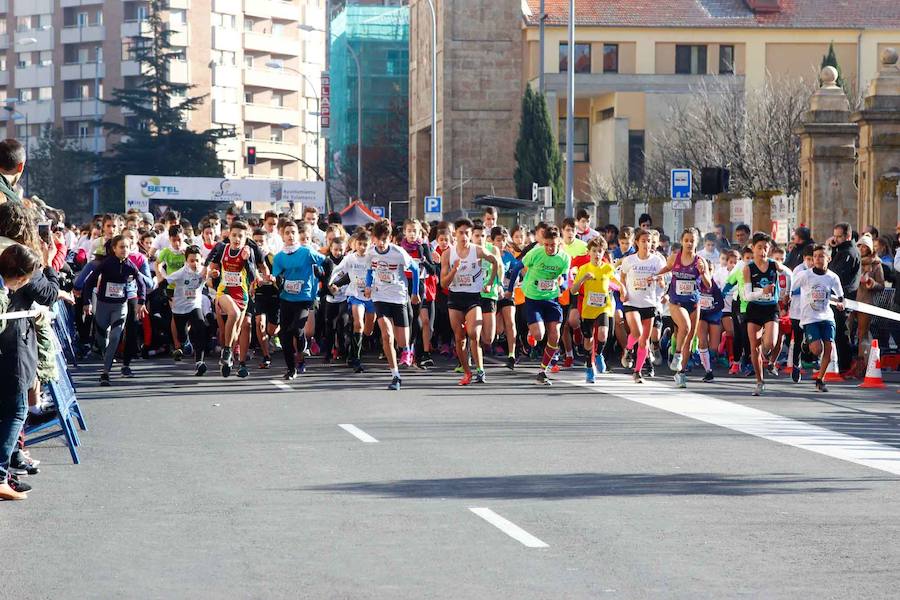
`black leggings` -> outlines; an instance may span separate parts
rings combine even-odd
[[[330,359],[330,354],[336,343],[339,355],[344,356],[346,352],[346,335],[348,330],[349,314],[346,301],[335,303],[325,301],[320,306],[319,312],[321,317],[318,321],[323,321],[324,331],[321,344],[322,354],[326,359]]]
[[[742,363],[750,363],[750,342],[747,327],[746,313],[734,312],[732,314],[734,330],[734,344],[733,349],[735,362]]]
[[[139,351],[139,341],[143,336],[143,329],[136,316],[137,310],[137,298],[127,300],[128,305],[124,329],[124,348],[123,365],[128,366],[137,355]]]
[[[286,366],[290,370],[294,370],[296,366],[295,352],[303,352],[306,348],[305,328],[313,302],[309,301],[299,302],[291,302],[282,299],[280,303],[280,328],[279,337]]]
[[[188,324],[190,324],[189,336],[191,344],[194,350],[195,360],[203,363],[205,354],[207,342],[207,330],[206,321],[201,309],[197,308],[188,313],[182,314],[172,314],[175,321],[176,333],[181,344],[183,345],[188,335],[186,329]]]

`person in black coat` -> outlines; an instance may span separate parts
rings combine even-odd
[[[807,227],[800,226],[796,228],[793,235],[791,248],[786,257],[784,262],[785,266],[792,270],[803,261],[803,250],[809,245],[814,244],[811,234],[811,230]]]
[[[843,289],[845,298],[855,300],[861,277],[861,256],[852,238],[852,229],[848,223],[837,223],[833,230],[833,237],[828,241],[833,253],[828,268],[838,275]],[[847,313],[833,307],[836,329],[836,336],[835,343],[838,354],[838,366],[841,373],[850,369],[853,357],[853,351],[847,327]]]

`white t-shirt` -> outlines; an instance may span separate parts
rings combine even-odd
[[[267,232],[264,237],[265,244],[270,253],[274,255],[282,251],[284,245],[282,237],[278,233],[277,228],[274,232],[270,233]]]
[[[797,272],[793,278],[792,290],[799,289],[800,319],[801,327],[819,321],[835,321],[829,302],[832,294],[839,298],[843,298],[843,291],[838,275],[832,271],[828,270],[823,274],[816,273],[814,269],[809,269]]]
[[[150,248],[154,251],[154,254],[158,254],[161,249],[171,247],[171,244],[168,236],[166,232],[159,234],[154,238]]]
[[[619,272],[625,278],[624,282],[628,291],[628,298],[624,305],[640,308],[657,308],[660,303],[660,297],[664,292],[657,282],[650,280],[667,265],[666,260],[658,254],[650,254],[647,259],[642,259],[635,253],[622,259]]]
[[[174,284],[172,311],[175,314],[186,314],[198,308],[203,309],[203,288],[205,284],[205,280],[201,273],[190,270],[186,265],[166,278],[167,282]]]
[[[350,277],[350,281],[345,290],[346,295],[362,300],[365,299],[364,293],[366,285],[366,275],[371,263],[369,255],[359,256],[358,252],[353,252],[346,255],[338,266],[336,266],[332,274],[332,282],[345,273]]]
[[[409,300],[407,281],[404,273],[414,262],[407,252],[397,245],[390,244],[386,252],[382,254],[373,246],[368,252],[369,266],[373,271],[373,279],[371,299],[377,302],[386,302],[396,304],[406,304]]]
[[[475,245],[470,245],[468,255],[464,258],[460,257],[455,244],[449,248],[449,253],[450,269],[458,259],[460,263],[454,278],[449,287],[449,291],[453,292],[472,293],[480,293],[484,286],[484,272],[482,268],[481,259],[478,258],[477,251]]]

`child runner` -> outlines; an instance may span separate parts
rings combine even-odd
[[[778,326],[779,270],[776,262],[768,257],[771,239],[766,233],[756,232],[752,238],[753,260],[743,268],[744,286],[744,296],[748,302],[746,314],[748,335],[750,346],[750,356],[756,376],[757,385],[752,395],[759,396],[764,392],[764,361],[773,361]]]
[[[179,225],[174,225],[168,228],[169,245],[160,249],[157,254],[156,273],[160,282],[165,281],[167,273],[173,273],[182,268],[185,262],[184,248],[185,244],[185,234],[183,228]],[[174,348],[172,354],[174,361],[180,361],[184,354],[175,329],[174,318],[170,322],[170,330]],[[174,288],[174,284],[167,285],[166,293],[169,300],[169,305],[171,310]]]
[[[271,364],[271,360],[269,348],[269,340],[274,339],[278,332],[279,314],[279,291],[273,283],[265,279],[254,284],[253,309],[257,340],[262,357],[259,368],[268,369]],[[270,271],[275,252],[270,245],[269,238],[264,229],[255,229],[253,238],[259,248]],[[279,240],[278,248],[283,248],[283,242]]]
[[[716,281],[712,279],[709,283],[701,282],[700,289],[700,318],[697,332],[699,341],[698,348],[701,363],[705,372],[703,379],[704,383],[714,381],[713,366],[715,359],[715,354],[721,340],[723,312],[725,304],[724,297]]]
[[[471,241],[473,223],[467,219],[460,219],[454,223],[456,243],[441,257],[441,285],[449,289],[449,315],[455,339],[456,353],[464,373],[458,385],[464,386],[473,382],[473,375],[469,363],[467,341],[476,367],[474,379],[476,383],[485,383],[482,350],[480,346],[482,319],[482,292],[495,281],[498,271],[498,261],[495,255]],[[487,276],[483,269],[483,262],[487,262],[492,268]]]
[[[800,320],[810,352],[820,357],[820,365],[818,373],[814,377],[815,387],[818,392],[828,392],[827,387],[824,382],[824,377],[831,360],[836,330],[833,311],[829,305],[829,301],[832,295],[836,297],[836,308],[840,311],[844,310],[843,301],[843,291],[838,275],[827,268],[829,257],[823,244],[813,245],[813,267],[796,273],[793,282],[793,289],[800,289]]]
[[[622,283],[615,277],[613,265],[602,261],[607,249],[607,241],[601,237],[596,237],[586,244],[590,262],[579,267],[572,286],[572,290],[579,290],[578,295],[572,298],[580,298],[580,324],[585,352],[585,379],[587,383],[595,383],[595,358],[602,356],[604,347],[608,334],[609,319],[613,315],[614,304],[609,287],[612,282],[622,289],[623,299],[628,297]]]
[[[498,326],[498,318],[499,301],[502,289],[503,265],[499,247],[495,246],[490,238],[491,230],[475,224],[472,230],[472,239],[475,245],[482,246],[485,251],[494,255],[497,264],[496,277],[492,280],[485,278],[485,286],[481,293],[482,322],[480,341],[483,349],[482,358],[485,352],[491,353],[494,340],[496,339]],[[481,269],[485,274],[491,269],[489,260],[482,260]],[[485,232],[489,237],[485,241]]]
[[[792,288],[790,296],[789,316],[791,321],[793,346],[791,360],[791,378],[794,383],[799,383],[801,379],[801,357],[804,343],[803,330],[800,323],[803,312],[803,304],[800,297],[801,289],[796,283]],[[792,280],[796,282],[796,277],[802,272],[814,267],[814,248],[813,244],[807,244],[802,251],[802,261],[793,270]]]
[[[505,227],[497,226],[491,230],[492,242],[496,248],[502,251],[501,257],[503,273],[502,288],[502,294],[498,302],[498,310],[500,314],[498,321],[498,330],[503,332],[507,345],[507,368],[511,370],[515,369],[515,358],[517,333],[516,320],[516,307],[509,288],[509,270],[515,267],[517,271],[522,267],[513,253],[514,248],[508,231]]]
[[[368,257],[370,238],[369,233],[361,227],[351,238],[350,246],[351,250],[334,270],[330,287],[333,294],[338,292],[338,288],[345,285],[349,309],[351,314],[353,331],[350,342],[347,364],[355,369],[356,374],[364,371],[361,361],[361,355],[364,339],[371,335],[374,329],[375,311],[373,302],[365,297],[366,279],[370,261]]]
[[[187,339],[186,327],[190,325],[189,335],[195,358],[195,376],[203,376],[208,371],[204,359],[207,342],[207,329],[203,306],[203,289],[205,285],[205,276],[201,262],[200,248],[192,245],[184,249],[185,265],[180,269],[165,277],[166,281],[175,285],[172,302],[172,310],[176,333],[176,343],[181,347]]]
[[[648,343],[657,315],[661,296],[664,290],[663,280],[656,275],[666,267],[666,261],[660,254],[651,251],[653,237],[651,231],[641,230],[636,235],[637,253],[624,258],[619,270],[621,280],[623,284],[623,292],[627,299],[623,302],[623,309],[630,334],[629,338],[630,350],[637,344],[637,349],[634,363],[633,376],[635,383],[643,383],[642,370],[648,356]]]
[[[372,233],[375,243],[368,253],[369,264],[366,279],[365,298],[373,300],[381,334],[384,353],[392,374],[392,382],[387,386],[389,390],[400,390],[401,382],[394,339],[402,349],[400,363],[410,367],[413,362],[413,354],[409,338],[409,315],[406,304],[418,305],[419,278],[418,265],[403,249],[389,242],[392,231],[390,221],[383,219],[373,224]],[[405,270],[412,270],[411,289],[406,286]]]

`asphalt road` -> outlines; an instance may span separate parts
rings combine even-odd
[[[98,388],[94,366],[80,367],[75,376],[90,431],[82,433],[82,465],[74,466],[58,440],[34,448],[32,454],[43,461],[28,502],[0,504],[0,530],[6,533],[9,577],[0,598],[693,598],[896,598],[900,552],[900,419],[895,382],[885,392],[837,384],[827,396],[780,379],[763,398],[750,398],[751,381],[726,378],[708,386],[692,380],[687,391],[676,390],[667,377],[639,387],[622,375],[605,376],[596,386],[580,385],[580,369],[558,374],[551,389],[533,385],[533,367],[512,373],[490,364],[487,385],[458,388],[453,372],[408,373],[401,392],[386,391],[387,375],[376,366],[363,376],[317,364],[285,389],[280,370],[253,371],[249,380],[192,377],[189,364],[159,360],[137,363],[138,377]]]

